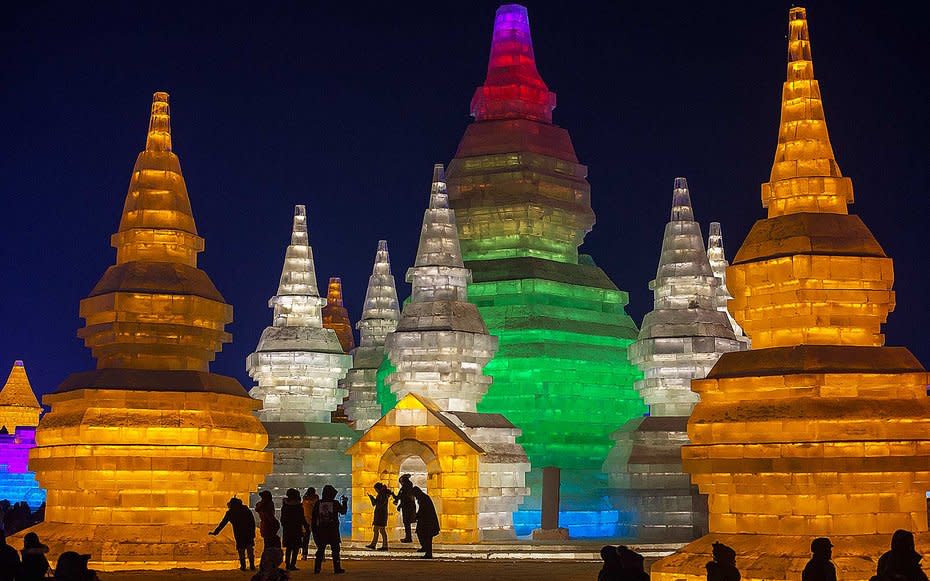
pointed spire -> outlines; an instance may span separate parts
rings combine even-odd
[[[471,113],[477,121],[522,118],[551,123],[553,110],[556,104],[556,94],[549,91],[537,70],[531,35],[527,10],[524,6],[516,4],[506,4],[499,7],[496,13],[490,55],[485,83],[476,89],[471,105]]]
[[[327,297],[327,305],[344,306],[341,277],[330,277],[328,282]]]
[[[22,360],[16,360],[6,382],[0,391],[0,427],[5,426],[10,434],[18,426],[37,426],[41,412],[41,408],[30,383]]]
[[[707,244],[707,256],[713,272],[718,281],[717,296],[717,309],[726,314],[729,322],[738,340],[750,345],[750,340],[745,334],[742,328],[733,317],[728,308],[728,301],[733,298],[726,284],[726,270],[729,264],[725,256],[725,250],[723,245],[721,224],[717,222],[710,222]]]
[[[326,300],[319,297],[312,249],[309,243],[305,205],[296,205],[294,210],[291,243],[287,248],[277,294],[269,300],[269,306],[274,308],[274,327],[295,326],[303,326],[322,327],[321,309]]]
[[[379,240],[376,255],[366,293],[361,319],[356,326],[360,332],[362,346],[383,346],[386,335],[395,329],[400,318],[400,309],[396,289],[394,277],[391,272],[390,259],[386,240]]]
[[[171,143],[171,138],[169,100],[169,95],[165,92],[156,92],[153,96],[148,134],[145,149],[146,151],[169,152],[172,150]]]
[[[671,214],[670,220],[665,227],[661,252],[655,280],[650,283],[650,287],[654,292],[656,308],[676,308],[681,301],[686,306],[691,299],[708,302],[708,309],[713,307],[713,291],[710,287],[716,284],[705,250],[703,236],[699,225],[694,219],[687,179],[679,177],[674,179]],[[692,288],[692,292],[686,300],[679,300],[685,288]],[[671,288],[667,293],[658,289],[667,285]],[[686,278],[690,280],[684,287],[679,282]],[[701,279],[702,283],[695,285],[692,279]],[[673,306],[669,301],[677,301]]]
[[[335,331],[344,352],[348,353],[355,348],[355,342],[353,328],[348,311],[344,306],[341,277],[330,277],[328,285],[326,305],[322,309],[323,327]]]
[[[780,124],[777,148],[769,182],[762,185],[762,201],[770,218],[782,215],[807,212],[847,214],[847,204],[853,202],[853,189],[851,179],[843,177],[836,160],[828,134],[820,88],[814,74],[806,11],[804,7],[792,7],[789,12],[789,25],[787,79],[783,87]]]
[[[687,179],[683,177],[678,177],[674,179],[673,199],[671,213],[671,221],[693,221],[694,219]]]
[[[425,213],[418,248],[415,266],[446,266],[458,268],[464,268],[464,263],[462,258],[456,224],[454,211],[449,208],[443,164],[435,164],[429,204],[428,208]]]

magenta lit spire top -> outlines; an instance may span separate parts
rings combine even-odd
[[[471,114],[477,121],[522,118],[551,123],[553,110],[556,104],[556,94],[550,91],[538,73],[534,54],[527,10],[524,6],[516,4],[506,4],[499,7],[496,13],[487,75],[484,85],[477,88],[471,103]]]

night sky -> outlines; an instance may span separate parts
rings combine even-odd
[[[199,262],[234,308],[233,341],[219,354],[211,369],[251,385],[243,363],[272,317],[266,301],[276,290],[295,203],[306,204],[319,284],[324,293],[328,276],[341,275],[352,320],[358,318],[378,238],[387,238],[402,299],[410,288],[401,281],[413,259],[434,162],[449,162],[468,122],[470,96],[484,79],[496,2],[261,3],[165,2],[19,3],[6,9],[2,25],[0,186],[5,209],[0,232],[3,272],[0,295],[0,382],[15,359],[24,359],[36,392],[50,392],[71,372],[92,369],[95,363],[74,332],[82,325],[77,306],[116,257],[108,239],[117,227],[133,163],[144,144],[152,92],[170,92],[174,150],[180,157],[199,231],[207,243]],[[553,121],[570,131],[580,160],[588,166],[597,224],[582,247],[630,297],[629,312],[638,323],[653,303],[646,284],[653,278],[676,175],[688,178],[698,221],[721,220],[728,256],[731,260],[754,220],[764,217],[759,195],[773,159],[786,59],[787,2],[565,3],[528,2],[539,72],[559,98]],[[930,363],[926,283],[930,247],[925,236],[930,215],[930,74],[926,20],[902,2],[807,2],[816,75],[823,91],[828,125],[839,166],[854,182],[857,212],[896,263],[897,308],[886,327],[888,345],[907,345],[924,364]]]

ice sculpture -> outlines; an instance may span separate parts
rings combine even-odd
[[[333,330],[337,336],[344,353],[349,353],[356,347],[352,325],[348,312],[344,305],[341,277],[330,277],[328,285],[326,304],[321,310],[323,324],[324,328]]]
[[[510,3],[497,9],[485,84],[476,89],[470,108],[475,121],[467,127],[448,172],[449,200],[457,215],[463,257],[474,278],[467,291],[494,336],[499,338],[501,349],[485,370],[495,381],[478,407],[480,411],[502,413],[523,431],[522,441],[535,469],[528,477],[532,492],[516,519],[520,535],[540,527],[541,469],[549,465],[562,468],[562,525],[574,536],[603,536],[612,533],[617,517],[600,492],[607,485],[601,466],[612,446],[610,434],[629,419],[642,416],[646,409],[632,386],[640,372],[627,361],[627,347],[636,339],[637,328],[625,311],[628,298],[588,256],[578,254],[578,247],[595,222],[586,167],[578,162],[568,131],[551,123],[556,99],[537,71],[526,8]]]
[[[399,401],[383,418],[376,422],[350,451],[353,456],[353,505],[357,512],[352,536],[360,540],[368,535],[372,509],[366,498],[375,482],[396,483],[399,475],[407,471],[422,479],[440,514],[442,534],[439,541],[462,543],[514,537],[513,515],[526,494],[525,475],[530,467],[526,454],[516,441],[521,431],[500,414],[476,413],[476,405],[492,380],[481,371],[497,350],[497,339],[490,335],[476,307],[467,300],[467,284],[472,276],[462,261],[454,213],[449,207],[442,165],[435,165],[429,204],[424,216],[415,264],[408,270],[407,279],[412,285],[412,296],[404,306],[399,324],[385,339],[385,348],[395,370],[386,377],[386,384]]]
[[[728,301],[733,298],[730,293],[726,284],[726,268],[730,265],[726,259],[721,226],[719,222],[710,222],[707,243],[707,256],[712,269],[719,282],[717,289],[717,309],[725,313],[737,339],[745,343],[747,347],[751,347],[751,342],[744,332],[742,328],[733,317],[728,308]]]
[[[282,497],[288,488],[304,489],[314,485],[319,491],[325,483],[344,490],[349,487],[351,464],[344,453],[358,436],[348,425],[331,422],[331,414],[348,393],[337,383],[345,376],[352,358],[344,352],[336,331],[324,327],[322,309],[327,301],[319,296],[312,250],[309,241],[305,206],[296,205],[294,212],[291,242],[286,251],[277,294],[269,300],[269,307],[273,308],[273,323],[263,331],[255,352],[248,356],[245,367],[257,385],[250,390],[251,396],[264,402],[259,415],[269,434],[268,450],[274,454],[274,469],[261,488],[271,490],[276,499]]]
[[[28,451],[35,446],[35,429],[42,411],[31,386],[22,361],[16,359],[6,382],[0,392],[0,500],[7,500],[13,503],[24,501],[34,510],[38,509],[45,500],[45,492],[39,487],[34,474],[28,470]]]
[[[396,329],[400,316],[400,310],[386,240],[379,240],[374,263],[367,289],[361,319],[357,324],[360,335],[360,345],[353,352],[353,366],[348,373],[344,382],[349,394],[344,405],[346,413],[356,430],[366,431],[382,416],[382,409],[377,400],[377,371],[386,356],[384,344],[387,335]]]
[[[608,474],[614,506],[619,510],[619,536],[635,538],[642,541],[664,542],[693,539],[706,531],[706,507],[681,467],[681,446],[687,443],[686,422],[698,398],[690,389],[691,379],[705,377],[722,353],[744,349],[746,345],[737,339],[725,313],[719,310],[718,280],[708,260],[699,224],[694,219],[686,178],[675,178],[671,218],[665,229],[656,277],[649,286],[654,295],[654,309],[645,315],[637,340],[629,349],[630,360],[643,371],[644,377],[634,385],[650,408],[650,416],[630,420],[612,435],[616,443],[603,467]]]
[[[47,495],[45,522],[33,528],[56,556],[67,549],[91,556],[95,569],[227,568],[235,554],[231,531],[215,538],[203,534],[223,517],[229,497],[248,495],[272,468],[265,430],[251,412],[259,407],[235,379],[210,373],[208,364],[230,335],[223,330],[233,313],[204,271],[197,268],[197,257],[205,242],[198,236],[178,158],[172,151],[167,92],[154,93],[146,147],[135,162],[118,232],[110,238],[116,250],[116,265],[109,267],[79,309],[86,326],[78,332],[97,360],[97,370],[72,374],[57,390],[42,399],[52,409],[41,420],[36,433],[37,446],[30,453],[30,466]]]
[[[650,576],[659,581],[703,579],[712,541],[720,541],[735,549],[743,580],[798,580],[814,537],[830,536],[838,578],[854,581],[870,579],[896,528],[916,531],[918,548],[930,545],[925,494],[930,486],[930,400],[927,396],[928,375],[907,348],[885,346],[881,326],[894,306],[892,262],[859,217],[848,214],[847,204],[853,201],[852,181],[841,173],[829,141],[819,84],[814,78],[805,8],[795,7],[789,10],[788,63],[775,158],[769,182],[762,185],[762,200],[769,216],[756,222],[727,271],[733,315],[752,339],[753,350],[723,355],[706,379],[691,383],[700,398],[688,425],[691,444],[683,448],[683,466],[709,500],[709,534],[653,565]]]

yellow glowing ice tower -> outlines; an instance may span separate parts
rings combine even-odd
[[[154,94],[146,148],[139,154],[133,171],[118,232],[111,237],[118,256],[79,308],[86,326],[78,332],[97,360],[97,370],[73,374],[53,393],[42,400],[52,408],[39,425],[29,465],[48,494],[45,522],[33,528],[56,556],[66,549],[91,554],[94,569],[218,568],[227,566],[234,554],[231,536],[216,538],[203,534],[224,515],[226,502],[234,495],[247,496],[271,469],[271,456],[263,451],[268,435],[252,412],[259,407],[235,379],[209,373],[209,362],[230,336],[223,327],[232,320],[232,311],[205,272],[197,268],[197,255],[205,246],[197,232],[178,158],[172,151],[167,92]]]
[[[813,537],[831,536],[838,579],[867,580],[874,574],[877,557],[888,548],[892,532],[900,528],[918,532],[918,547],[929,543],[925,493],[930,487],[930,401],[926,394],[928,378],[922,366],[905,347],[885,347],[881,326],[894,306],[892,263],[861,219],[846,212],[853,199],[852,181],[841,174],[827,133],[820,88],[814,77],[805,8],[789,10],[788,75],[784,85],[778,142],[770,180],[762,186],[762,201],[769,217],[756,222],[727,271],[733,315],[752,339],[753,351],[724,354],[706,379],[691,384],[700,397],[688,426],[691,443],[683,449],[683,465],[702,492],[709,494],[709,534],[652,566],[653,580],[703,579],[713,540],[734,547],[743,579],[787,580],[799,578]]]
[[[24,365],[22,360],[16,360],[5,384],[0,390],[0,430],[5,429],[12,434],[17,426],[33,427],[38,424],[42,409],[29,382]]]

